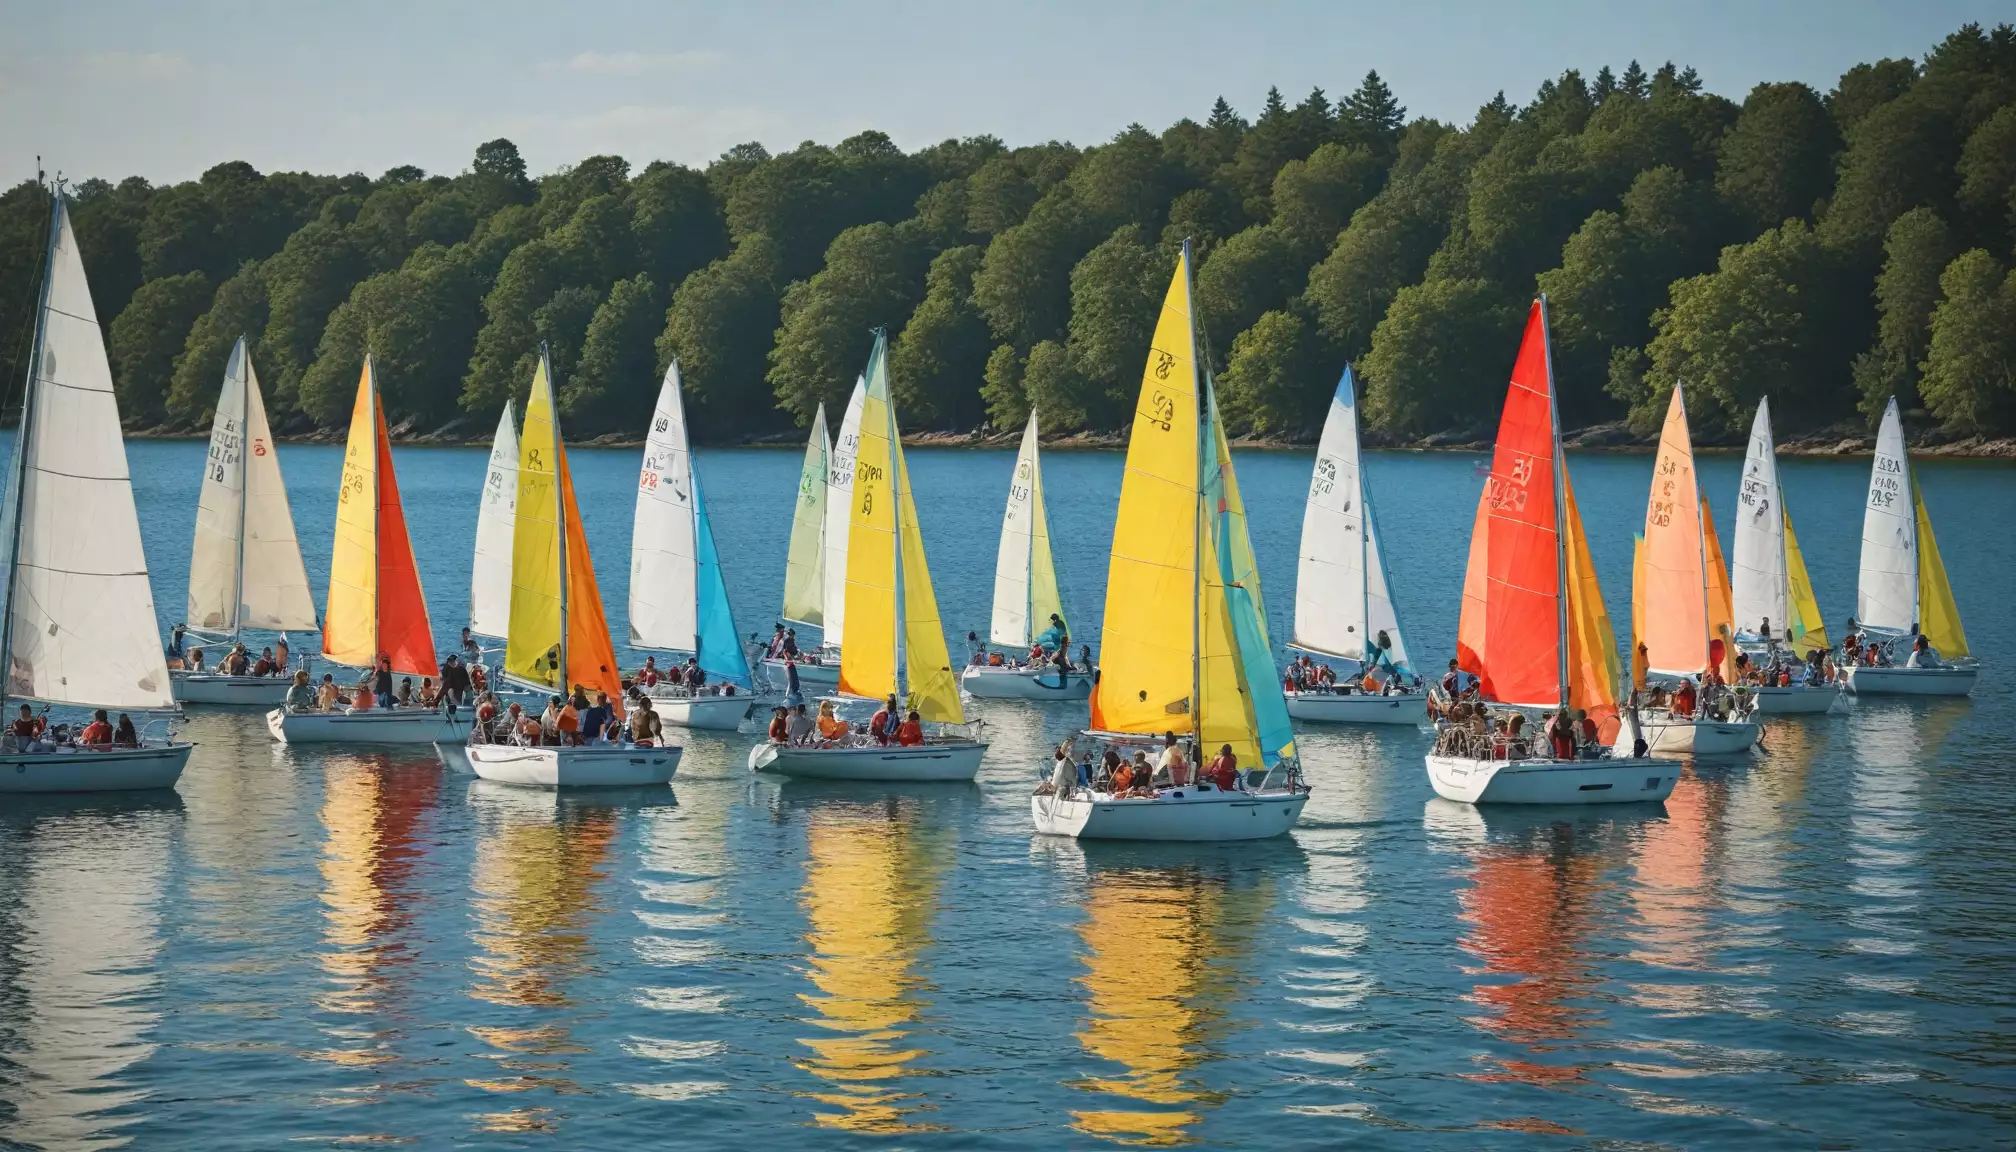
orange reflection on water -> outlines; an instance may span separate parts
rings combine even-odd
[[[1215,1107],[1226,1097],[1199,1084],[1194,1070],[1211,1058],[1225,1030],[1228,1011],[1245,979],[1240,963],[1272,899],[1272,883],[1264,877],[1253,890],[1229,891],[1225,880],[1188,869],[1126,868],[1094,871],[1086,890],[1086,917],[1079,927],[1086,973],[1078,979],[1088,992],[1088,1017],[1077,1037],[1086,1052],[1121,1066],[1120,1074],[1077,1080],[1072,1087],[1154,1107],[1073,1110],[1076,1130],[1125,1144],[1165,1146],[1191,1142],[1201,1108]]]
[[[929,929],[942,862],[933,842],[916,834],[914,806],[896,799],[883,806],[827,804],[809,812],[806,873],[800,899],[807,919],[808,977],[818,993],[799,996],[816,1014],[806,1020],[824,1033],[799,1040],[813,1054],[795,1061],[797,1067],[825,1082],[826,1089],[805,1095],[839,1110],[814,1112],[819,1125],[882,1134],[936,1130],[912,1121],[917,1095],[898,1090],[898,1082],[919,1072],[912,1064],[926,1053],[910,1041],[911,1029],[925,1005],[926,980],[914,970],[920,953],[931,941]]]

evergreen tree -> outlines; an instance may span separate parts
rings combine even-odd
[[[1390,163],[1396,151],[1406,112],[1376,70],[1369,70],[1357,89],[1340,102],[1338,120],[1340,137],[1345,144],[1362,147],[1372,155]]]
[[[1645,73],[1637,60],[1633,59],[1628,64],[1618,83],[1618,90],[1624,94],[1635,99],[1644,99],[1650,94],[1650,86]]]

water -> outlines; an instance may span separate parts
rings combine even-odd
[[[742,767],[751,739],[690,735],[675,790],[599,797],[505,791],[444,773],[427,749],[356,752],[276,748],[252,714],[202,713],[186,729],[201,744],[176,796],[12,802],[0,817],[0,1136],[25,1146],[219,1149],[399,1141],[422,1147],[1092,1147],[1108,1143],[1262,1147],[1873,1147],[2009,1143],[2016,1048],[2006,785],[2016,726],[2009,685],[2016,470],[1927,461],[1919,469],[1984,676],[1972,701],[1859,703],[1847,714],[1770,725],[1768,756],[1689,769],[1663,811],[1483,814],[1431,798],[1416,731],[1309,730],[1302,747],[1318,792],[1292,838],[1235,848],[1082,845],[1033,837],[1025,799],[1044,746],[1083,720],[1079,708],[986,705],[994,746],[977,786],[898,791],[753,780]],[[1477,480],[1464,456],[1379,453],[1370,465],[1410,646],[1432,667],[1449,653]],[[947,631],[983,628],[1009,453],[914,450],[910,460]],[[767,631],[780,589],[797,452],[706,451],[700,459],[742,627]],[[482,451],[400,448],[396,460],[441,645],[462,622]],[[1056,452],[1045,463],[1065,594],[1081,635],[1095,637],[1120,456]],[[1784,479],[1830,627],[1850,613],[1866,462],[1786,461]],[[201,444],[149,442],[130,446],[163,624],[180,614]],[[1577,456],[1572,470],[1616,620],[1627,620],[1630,531],[1642,518],[1648,456]],[[1238,460],[1278,636],[1285,630],[1307,455],[1245,454]],[[635,452],[577,450],[573,458],[614,629],[620,638]],[[287,445],[282,456],[315,583],[326,573],[339,450]],[[1730,507],[1739,461],[1706,459],[1711,496]]]

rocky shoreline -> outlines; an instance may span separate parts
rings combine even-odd
[[[1776,444],[1780,456],[1856,456],[1873,452],[1874,433],[1851,422],[1796,435]],[[1909,446],[1915,455],[1965,459],[2016,460],[2016,440],[1953,436],[1932,430],[1909,436]],[[1451,430],[1417,438],[1394,437],[1368,431],[1363,437],[1366,448],[1479,454],[1491,451],[1491,440],[1473,430]],[[1587,451],[1648,452],[1656,446],[1657,437],[1637,434],[1620,421],[1571,430],[1562,437],[1567,447]],[[905,445],[1013,450],[1020,441],[1021,431],[1003,432],[985,427],[965,432],[925,432],[905,435]],[[405,446],[488,447],[489,431],[471,435],[463,420],[430,432],[417,432],[410,421],[387,430],[393,442]],[[1124,433],[1083,432],[1043,438],[1043,446],[1051,450],[1121,450],[1127,445]],[[1307,451],[1316,443],[1313,438],[1243,438],[1232,441],[1235,447],[1254,450]],[[799,448],[804,444],[803,432],[748,437],[725,446]],[[208,433],[167,426],[126,432],[132,439],[207,439]],[[643,438],[616,433],[571,443],[577,447],[641,448]],[[312,433],[276,437],[286,443],[343,443],[348,432],[322,429]],[[1699,453],[1744,452],[1744,440],[1696,443]]]

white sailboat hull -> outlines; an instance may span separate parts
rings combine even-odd
[[[1291,718],[1315,722],[1373,724],[1419,725],[1426,717],[1426,694],[1419,692],[1406,695],[1295,693],[1286,694],[1287,709]]]
[[[460,741],[466,737],[472,713],[460,712],[451,717],[445,711],[426,709],[376,709],[359,713],[291,713],[282,708],[267,713],[267,725],[273,737],[283,743],[371,743],[422,744]]]
[[[172,789],[186,766],[194,745],[185,743],[99,750],[71,749],[49,752],[0,754],[0,793],[70,793]]]
[[[1094,685],[1090,674],[1078,672],[1060,674],[1053,669],[1013,668],[969,665],[961,675],[961,689],[971,697],[990,699],[1051,700],[1084,700],[1090,697]]]
[[[673,777],[682,752],[678,747],[638,747],[630,745],[594,745],[570,747],[530,747],[507,744],[471,744],[463,746],[462,755],[478,778],[501,783],[536,788],[636,787],[667,784]]]
[[[1755,721],[1663,720],[1644,719],[1643,728],[1649,749],[1655,755],[1688,755],[1703,756],[1740,754],[1752,748],[1759,739],[1760,727]]]
[[[649,694],[653,708],[665,725],[694,729],[735,730],[747,715],[756,698],[749,695],[724,696],[720,695],[684,696],[660,695],[655,692]]]
[[[1910,695],[1965,696],[1970,694],[1978,677],[1978,667],[1921,668],[1857,666],[1848,670],[1847,690],[1858,695]]]
[[[988,745],[965,741],[906,747],[873,745],[862,747],[789,746],[763,742],[752,749],[748,760],[749,770],[771,772],[795,778],[864,781],[903,782],[971,781],[975,778]]]
[[[286,676],[235,676],[170,670],[170,682],[174,697],[179,703],[275,707],[283,702],[291,682]]]
[[[1671,794],[1680,773],[1675,764],[1649,758],[1562,761],[1550,760],[1486,760],[1429,754],[1426,758],[1428,775],[1436,794],[1446,799],[1469,804],[1573,805],[1662,802]]]
[[[1308,792],[1273,792],[1261,794],[1184,788],[1168,790],[1156,797],[1113,798],[1098,794],[1082,799],[1039,794],[1031,797],[1032,818],[1038,833],[1090,839],[1153,841],[1217,842],[1261,839],[1282,835],[1294,826],[1308,800]]]
[[[1794,685],[1787,687],[1753,687],[1747,690],[1756,698],[1758,714],[1766,715],[1817,714],[1827,712],[1840,697],[1840,689],[1832,687]]]
[[[837,659],[827,663],[811,664],[797,663],[797,672],[802,687],[806,689],[838,688],[840,666]],[[788,681],[784,661],[765,658],[760,663],[771,684],[780,691]]]

